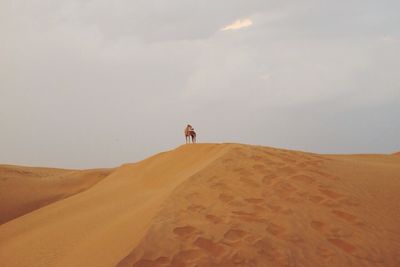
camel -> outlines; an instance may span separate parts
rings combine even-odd
[[[192,143],[196,143],[196,134],[193,127],[191,125],[187,125],[187,126],[184,131],[185,136],[186,140],[186,144],[191,142],[192,139]],[[191,141],[190,139],[191,137]]]

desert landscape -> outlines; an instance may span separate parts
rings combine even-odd
[[[377,154],[331,155],[316,154],[268,147],[237,144],[189,144],[156,155],[139,162],[126,164],[113,169],[71,170],[0,165],[0,262],[3,267],[32,266],[200,266],[376,266],[395,267],[400,265],[400,153],[389,155]]]
[[[400,267],[400,82],[400,1],[321,1],[309,0],[287,1],[247,0],[94,1],[90,0],[43,1],[0,0],[0,30],[2,38],[0,53],[0,267]]]

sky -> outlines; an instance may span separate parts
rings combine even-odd
[[[400,7],[399,0],[351,0],[343,1],[309,0],[284,1],[270,0],[119,0],[115,1],[95,0],[40,0],[36,1],[0,0],[0,163],[71,168],[115,167],[127,162],[135,162],[162,151],[172,149],[184,143],[183,128],[189,123],[197,130],[199,142],[235,142],[323,153],[391,153],[400,150]]]

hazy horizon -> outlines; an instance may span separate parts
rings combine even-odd
[[[400,79],[400,2],[392,0],[380,1],[348,1],[344,3],[311,0],[289,1],[176,1],[96,1],[84,0],[35,2],[0,0],[0,28],[2,35],[0,46],[0,120],[2,127],[0,142],[0,164],[8,164],[74,168],[115,167],[126,162],[134,162],[184,143],[183,129],[188,122],[198,131],[199,142],[235,142],[323,153],[392,153],[400,150]]]

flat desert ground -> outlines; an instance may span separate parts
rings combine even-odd
[[[35,266],[97,267],[108,266],[222,266],[316,266],[375,266],[400,267],[400,155],[367,154],[363,155],[325,155],[258,146],[235,144],[190,144],[154,156],[136,163],[123,165],[114,169],[71,170],[0,165],[0,267]]]

